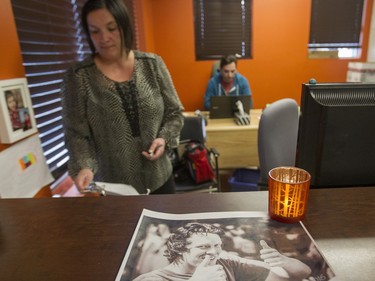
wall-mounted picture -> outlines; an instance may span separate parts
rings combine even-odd
[[[12,143],[24,138],[38,131],[37,130],[29,91],[26,78],[15,78],[17,79],[1,80],[0,83],[0,143]]]

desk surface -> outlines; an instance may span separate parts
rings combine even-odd
[[[240,126],[236,124],[233,118],[221,119],[208,119],[208,123],[206,129],[208,131],[220,131],[224,130],[229,131],[253,130],[258,130],[260,118],[262,111],[261,109],[252,109],[249,114],[250,118],[250,125],[244,126]]]
[[[114,281],[136,225],[143,208],[159,211],[175,213],[207,212],[214,211],[266,211],[268,192],[262,192],[164,195],[120,197],[57,198],[35,199],[0,199],[0,279],[5,281],[54,280],[87,280]],[[371,281],[375,275],[375,187],[364,188],[322,189],[311,190],[307,215],[304,223],[334,270],[341,280],[352,280]]]
[[[244,126],[240,126],[236,124],[233,118],[228,118],[210,119],[209,116],[209,112],[207,111],[202,111],[201,114],[207,118],[207,122],[206,131],[230,131],[253,130],[258,130],[260,118],[262,113],[262,109],[251,109],[249,114],[250,118],[250,125]],[[195,112],[184,112],[185,117],[186,116],[195,116]]]
[[[250,125],[246,126],[242,126],[236,125],[233,118],[223,119],[208,119],[208,123],[206,127],[207,139],[206,139],[208,147],[214,147],[220,152],[219,163],[220,169],[231,168],[229,169],[244,167],[250,167],[259,166],[257,137],[258,139],[258,131],[259,123],[262,111],[261,109],[252,109],[250,112]],[[208,112],[203,112],[203,114],[207,116]],[[192,113],[185,113],[188,115]]]

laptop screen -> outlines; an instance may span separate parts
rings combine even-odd
[[[211,102],[209,118],[213,119],[224,118],[232,118],[237,109],[235,103],[239,100],[243,103],[244,112],[249,114],[250,110],[250,106],[251,96],[249,95],[240,95],[238,96],[212,96],[211,98]]]

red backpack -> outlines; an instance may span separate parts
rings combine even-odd
[[[205,182],[215,180],[215,173],[212,168],[207,150],[204,145],[198,142],[189,142],[185,147],[185,151],[184,156],[189,173],[192,178],[197,184]]]

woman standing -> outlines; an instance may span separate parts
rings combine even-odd
[[[133,35],[130,18],[126,8],[121,0],[88,0],[82,10],[81,19],[93,55],[67,71],[62,88],[63,106],[63,116],[66,142],[70,157],[68,168],[79,190],[84,190],[92,180],[115,183],[131,184],[139,193],[174,193],[174,183],[171,164],[166,152],[169,147],[175,147],[178,143],[179,134],[183,124],[183,107],[178,97],[169,73],[161,57],[154,54],[132,50],[133,42]]]

